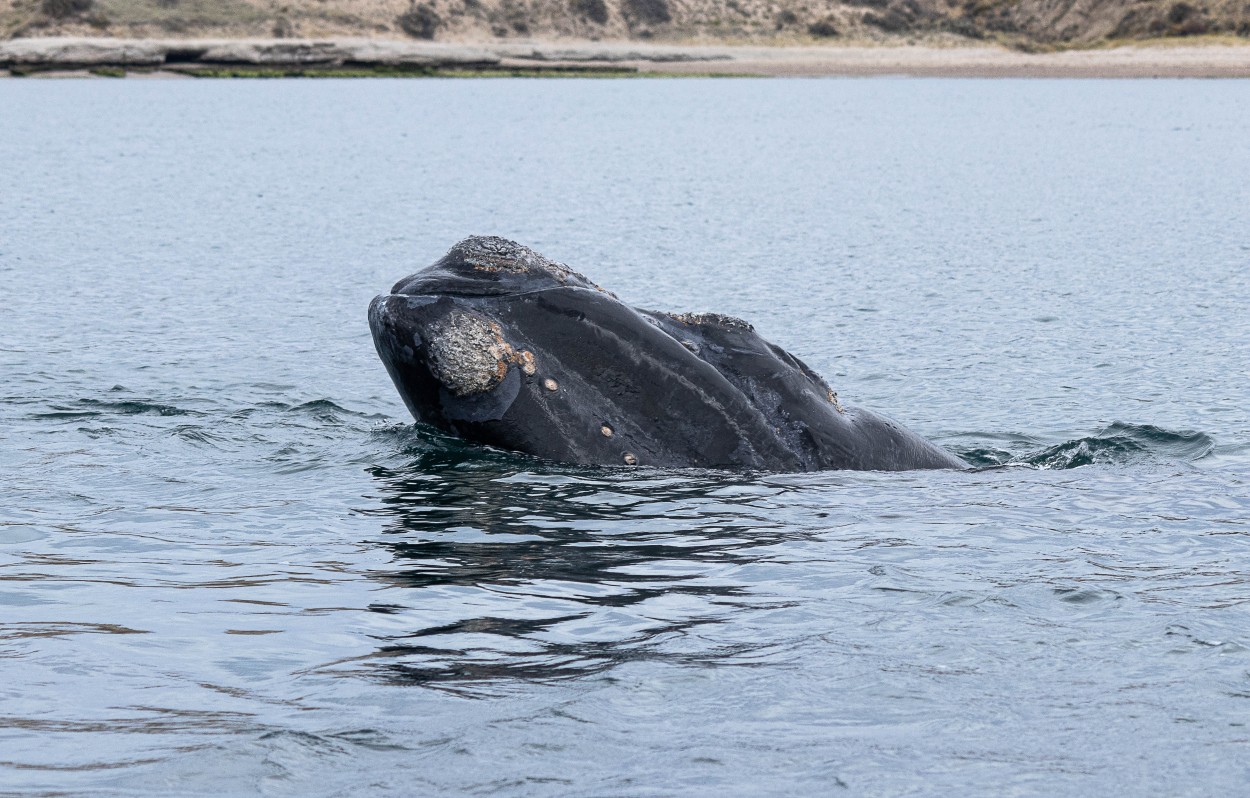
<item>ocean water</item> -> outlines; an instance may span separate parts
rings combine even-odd
[[[0,793],[18,795],[966,796],[1047,795],[1243,795],[1250,773],[1250,81],[665,80],[67,81],[0,80]],[[503,234],[565,262],[640,307],[740,315],[824,374],[845,401],[889,414],[975,463],[970,472],[780,474],[577,468],[465,445],[413,425],[375,355],[365,319],[367,301],[469,234]]]

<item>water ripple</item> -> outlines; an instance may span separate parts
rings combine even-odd
[[[1245,232],[1250,227],[1244,86],[1231,82],[755,81],[530,81],[212,82],[0,80],[0,157],[5,175],[0,238],[0,793],[22,795],[830,795],[1238,795],[1250,780],[1244,723],[1250,687],[1250,419]],[[501,232],[572,264],[639,306],[738,314],[823,373],[846,400],[882,411],[959,452],[976,467],[968,472],[775,474],[567,467],[462,442],[412,424],[374,353],[363,312],[371,297],[469,232]]]

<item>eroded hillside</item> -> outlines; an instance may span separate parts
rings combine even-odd
[[[247,0],[0,0],[0,37],[71,35],[134,37],[308,37],[336,36],[397,37],[457,41],[492,39],[624,39],[786,42],[825,40],[898,42],[907,39],[991,39],[1018,46],[1090,45],[1105,41],[1220,34],[1250,38],[1250,0],[850,0],[541,0]]]

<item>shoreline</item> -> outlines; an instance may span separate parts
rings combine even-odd
[[[996,46],[872,45],[778,46],[623,42],[553,41],[456,43],[374,39],[131,39],[48,37],[0,41],[0,76],[71,76],[328,77],[478,75],[853,77],[881,76],[1011,78],[1250,78],[1250,44],[1148,44],[1030,54]]]

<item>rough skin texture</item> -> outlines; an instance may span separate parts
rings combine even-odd
[[[504,340],[500,326],[478,315],[463,311],[450,313],[442,322],[431,327],[427,345],[431,373],[456,396],[465,396],[485,392],[497,386],[507,375],[508,363],[515,355],[513,348]]]

